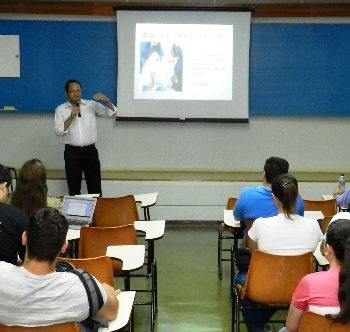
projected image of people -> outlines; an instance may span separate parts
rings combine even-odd
[[[166,91],[182,91],[183,73],[183,57],[182,48],[175,44],[168,44],[157,42],[140,42],[140,87],[141,91],[155,91],[159,92]]]

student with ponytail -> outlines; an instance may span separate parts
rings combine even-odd
[[[248,232],[250,252],[256,249],[278,255],[294,255],[312,251],[316,249],[318,243],[323,237],[317,220],[306,218],[296,214],[295,208],[298,196],[298,181],[292,176],[287,174],[283,174],[276,177],[271,184],[273,199],[278,212],[276,216],[265,218],[259,218],[255,220],[251,228]],[[265,325],[274,312],[273,310],[256,308],[256,310],[242,310],[245,323],[249,332],[259,332],[268,331]],[[255,307],[258,305],[248,298],[244,298],[245,306]],[[238,272],[236,278],[236,282],[241,283],[239,280],[245,280],[246,273],[240,276],[240,272]]]
[[[298,182],[292,175],[285,174],[276,177],[271,186],[274,201],[278,212],[277,216],[266,218],[259,218],[254,221],[252,228],[248,231],[249,241],[249,247],[252,252],[256,248],[274,254],[281,254],[285,255],[296,254],[315,250],[319,241],[322,240],[322,233],[316,220],[303,217],[295,213],[295,207],[298,194]]]
[[[325,315],[338,321],[344,323],[350,321],[350,219],[338,219],[330,224],[326,234],[325,245],[324,251],[329,263],[329,270],[310,274],[304,277],[299,283],[293,295],[286,323],[286,328],[281,329],[280,332],[294,332],[298,331],[301,318],[304,311],[310,311],[321,315]]]

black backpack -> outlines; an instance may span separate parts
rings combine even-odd
[[[78,276],[83,284],[87,294],[89,305],[89,314],[88,318],[81,322],[93,332],[97,332],[100,325],[106,325],[107,322],[103,322],[100,320],[92,319],[97,312],[104,304],[102,295],[100,290],[95,280],[90,273],[84,270],[74,268],[74,265],[68,262],[60,262],[56,264],[56,272],[68,272],[73,273]]]

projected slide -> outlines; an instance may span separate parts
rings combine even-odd
[[[159,121],[204,121],[247,122],[249,111],[249,56],[251,12],[215,11],[117,10],[118,61],[117,92],[118,120]]]
[[[136,23],[135,50],[134,99],[207,100],[232,100],[233,30],[233,25],[195,24],[156,24]]]

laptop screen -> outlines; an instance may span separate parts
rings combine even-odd
[[[63,204],[63,209],[65,214],[68,215],[72,216],[89,217],[87,218],[92,217],[92,215],[94,211],[95,201],[92,199],[86,199],[70,197],[66,197]]]

